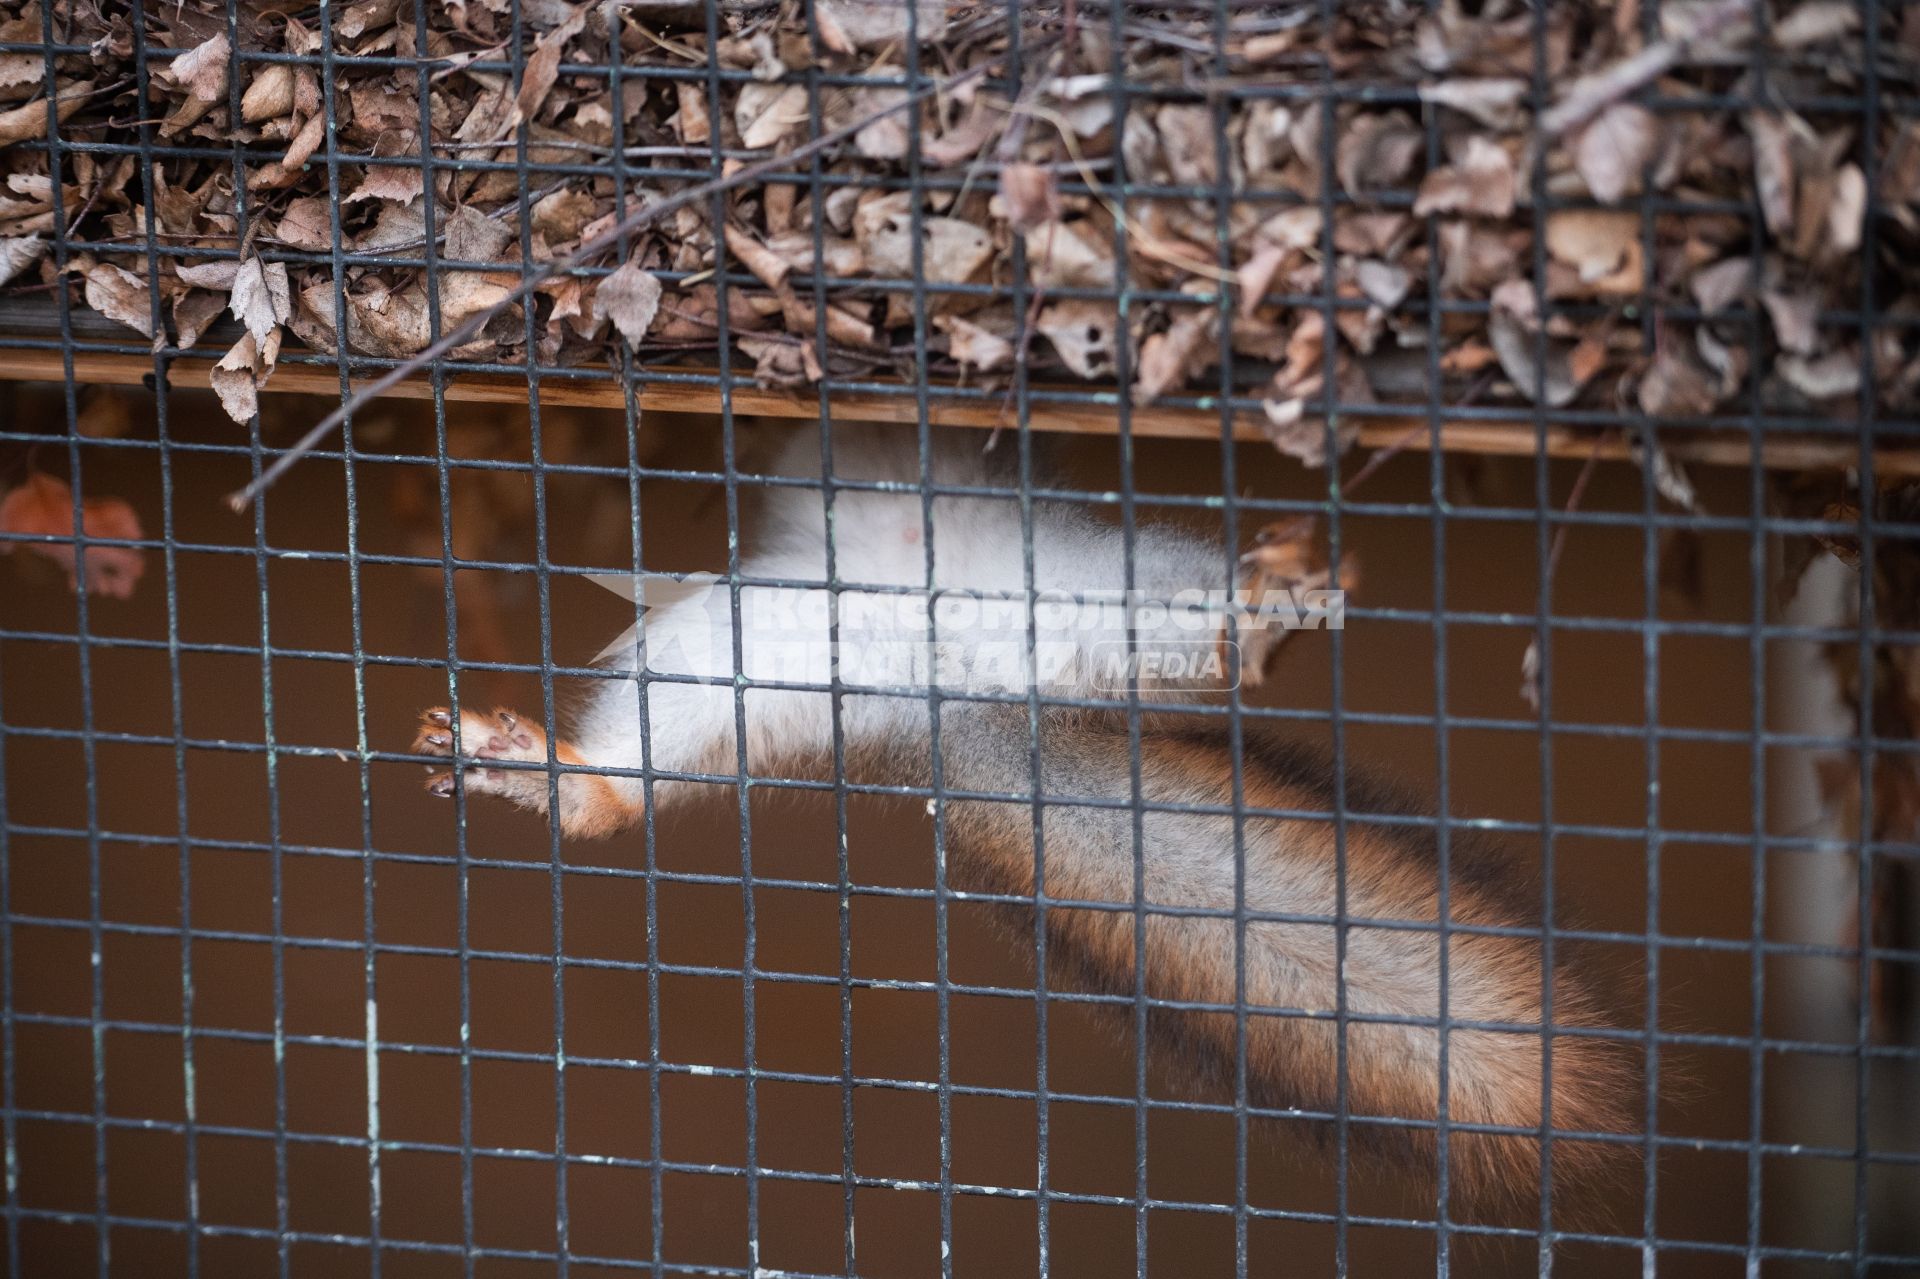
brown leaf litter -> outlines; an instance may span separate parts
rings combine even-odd
[[[1230,5],[1223,33],[1193,5],[1130,5],[1123,43],[1070,6],[1025,6],[1017,66],[960,77],[1013,47],[1002,5],[782,1],[725,5],[711,45],[703,6],[526,5],[518,28],[496,4],[428,5],[425,32],[408,6],[361,0],[330,23],[339,62],[322,77],[320,26],[276,0],[239,0],[235,24],[210,0],[150,10],[143,38],[155,67],[140,101],[129,20],[90,0],[51,0],[56,27],[92,53],[0,60],[0,145],[44,140],[51,111],[66,137],[159,147],[146,194],[133,156],[68,155],[59,199],[76,245],[61,279],[48,252],[55,198],[43,147],[0,149],[0,288],[69,288],[75,301],[154,341],[189,348],[229,313],[242,323],[210,377],[233,415],[248,416],[279,354],[302,347],[403,360],[645,205],[844,128],[848,135],[792,174],[691,202],[496,315],[455,357],[565,367],[607,363],[623,345],[637,366],[712,362],[722,331],[768,383],[798,386],[831,376],[945,383],[1128,377],[1135,404],[1217,394],[1229,355],[1237,410],[1310,466],[1345,447],[1352,411],[1395,401],[1635,410],[1682,419],[1753,411],[1844,419],[1861,411],[1863,339],[1844,318],[1869,293],[1891,314],[1920,310],[1920,119],[1882,110],[1875,128],[1819,105],[1859,90],[1869,34],[1891,68],[1920,67],[1920,15],[1801,0],[1753,22],[1750,0],[1673,0],[1650,22],[1596,0],[1522,8],[1359,0],[1322,17],[1280,5]],[[1920,390],[1920,325],[1873,335],[1879,412],[1909,413]],[[0,34],[38,39],[39,0],[0,0]],[[899,79],[913,61],[953,85],[905,108]],[[1323,85],[1328,75],[1369,89],[1333,103],[1265,91]],[[808,93],[812,71],[877,83]],[[1150,90],[1116,112],[1115,76]],[[330,111],[340,165],[321,164]],[[1329,403],[1347,411],[1330,438],[1322,423]],[[616,59],[629,73],[616,92],[603,68]],[[433,68],[395,64],[425,45]],[[334,238],[357,260],[333,272]],[[1863,254],[1872,213],[1879,252]]]

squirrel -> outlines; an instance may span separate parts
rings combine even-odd
[[[1225,717],[1191,712],[1222,687],[1206,661],[1111,661],[1116,653],[1186,657],[1218,649],[1220,635],[1193,630],[1194,614],[1133,604],[1228,591],[1234,561],[1221,541],[1174,524],[1138,520],[1130,536],[1078,503],[1033,499],[1029,534],[1011,461],[937,433],[925,464],[914,432],[834,425],[831,516],[821,494],[818,433],[789,428],[774,474],[814,479],[768,486],[758,526],[740,539],[739,584],[719,578],[678,589],[602,655],[609,670],[560,737],[513,711],[426,710],[413,750],[447,760],[426,783],[433,795],[493,795],[554,818],[567,837],[612,836],[643,816],[649,769],[655,808],[671,807],[716,776],[831,776],[836,753],[833,681],[838,677],[840,754],[848,781],[932,790],[944,807],[950,887],[1046,902],[1048,968],[1104,992],[1132,997],[1142,973],[1149,998],[1182,1006],[1149,1015],[1151,1049],[1196,1083],[1231,1092],[1241,1047],[1234,1009],[1244,1003],[1246,1096],[1255,1106],[1336,1111],[1343,1056],[1352,1145],[1388,1164],[1433,1167],[1441,1125],[1439,858],[1430,813],[1362,775],[1346,779],[1344,834],[1336,834],[1337,778],[1332,760],[1244,723],[1237,752]],[[1445,1084],[1449,1177],[1470,1200],[1539,1195],[1541,1134],[1626,1132],[1634,1071],[1604,1035],[1554,1033],[1547,1079],[1539,918],[1522,871],[1458,831],[1449,842]],[[1598,1000],[1576,973],[1552,973],[1552,1030],[1605,1028]],[[1600,1172],[1620,1143],[1555,1141],[1555,1180]],[[1138,689],[1138,758],[1125,695]],[[1236,912],[1243,908],[1244,963],[1236,954]]]

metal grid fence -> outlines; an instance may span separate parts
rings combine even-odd
[[[679,350],[614,345],[606,366],[542,361],[541,331],[532,305],[522,307],[521,360],[440,356],[425,371],[435,446],[425,455],[358,439],[351,418],[338,442],[322,442],[305,456],[344,477],[344,541],[336,549],[278,545],[268,515],[271,495],[251,509],[249,538],[188,533],[204,526],[179,505],[184,471],[243,465],[255,479],[286,449],[254,419],[245,440],[201,439],[179,394],[196,353],[176,343],[157,287],[149,293],[151,342],[131,340],[79,307],[75,289],[18,290],[1,309],[0,362],[44,374],[50,358],[62,384],[63,422],[0,423],[0,444],[65,466],[73,487],[74,533],[0,532],[0,550],[73,545],[84,584],[90,559],[112,549],[142,550],[157,558],[165,614],[160,633],[122,634],[78,594],[69,624],[40,622],[0,601],[0,653],[70,649],[78,668],[78,722],[54,727],[16,719],[0,704],[0,754],[11,778],[43,749],[74,746],[82,763],[79,822],[51,824],[15,817],[26,806],[19,782],[0,787],[0,876],[19,847],[49,839],[85,852],[86,910],[37,915],[13,904],[4,880],[6,1218],[9,1274],[53,1273],[33,1256],[36,1224],[71,1226],[85,1232],[93,1271],[147,1272],[143,1251],[172,1238],[186,1274],[222,1273],[218,1243],[235,1238],[269,1243],[280,1274],[298,1270],[301,1243],[326,1244],[371,1272],[413,1273],[421,1258],[449,1258],[465,1274],[518,1262],[701,1274],[775,1273],[758,1224],[769,1185],[802,1182],[838,1189],[845,1239],[842,1269],[867,1274],[856,1247],[855,1199],[871,1189],[929,1194],[938,1203],[938,1253],[923,1272],[961,1271],[954,1245],[954,1205],[969,1196],[1032,1203],[1039,1273],[1080,1273],[1052,1242],[1052,1217],[1066,1204],[1123,1209],[1133,1220],[1135,1266],[1147,1273],[1150,1216],[1215,1213],[1231,1220],[1236,1274],[1264,1269],[1248,1240],[1262,1221],[1306,1222],[1332,1231],[1332,1270],[1349,1272],[1348,1231],[1376,1226],[1433,1238],[1442,1272],[1487,1240],[1536,1244],[1544,1273],[1565,1248],[1643,1261],[1648,1273],[1743,1262],[1749,1273],[1906,1273],[1920,1264],[1907,1244],[1876,1245],[1890,1225],[1870,1211],[1875,1178],[1920,1167],[1920,1155],[1873,1142],[1871,1079],[1920,1058],[1911,1040],[1875,1035],[1869,999],[1859,999],[1851,1043],[1822,1043],[1769,1031],[1762,1015],[1770,962],[1783,957],[1841,959],[1854,966],[1863,991],[1916,957],[1910,946],[1874,944],[1877,867],[1914,856],[1913,834],[1876,819],[1874,760],[1912,756],[1914,743],[1875,726],[1883,645],[1898,650],[1918,637],[1879,625],[1874,572],[1862,572],[1856,624],[1782,622],[1768,593],[1766,568],[1777,539],[1855,537],[1869,566],[1912,539],[1912,525],[1873,514],[1856,521],[1771,515],[1764,459],[1782,440],[1845,450],[1864,494],[1880,487],[1877,466],[1911,475],[1901,451],[1920,431],[1883,402],[1875,356],[1882,331],[1906,333],[1912,317],[1875,290],[1889,213],[1880,204],[1878,141],[1885,119],[1920,115],[1908,81],[1882,82],[1904,5],[1860,4],[1857,93],[1785,99],[1779,105],[1851,122],[1858,134],[1868,202],[1859,259],[1866,263],[1856,303],[1819,314],[1818,325],[1859,336],[1859,394],[1850,414],[1781,407],[1765,401],[1758,377],[1740,410],[1657,418],[1626,404],[1451,403],[1441,359],[1449,324],[1488,315],[1487,301],[1444,297],[1436,217],[1426,216],[1425,394],[1397,403],[1343,399],[1335,345],[1328,343],[1324,387],[1307,398],[1333,453],[1345,418],[1385,421],[1428,453],[1425,499],[1368,502],[1330,465],[1323,495],[1292,500],[1246,493],[1239,442],[1264,409],[1258,382],[1272,371],[1240,357],[1230,336],[1237,299],[1224,287],[1142,288],[1129,278],[1128,221],[1115,225],[1110,286],[1051,286],[1050,298],[1111,303],[1123,326],[1135,309],[1185,303],[1211,308],[1219,321],[1213,382],[1140,409],[1125,389],[1135,382],[1128,343],[1115,347],[1114,385],[1059,385],[1014,361],[1002,383],[967,385],[941,379],[932,309],[938,298],[1003,297],[1020,317],[1037,307],[1028,247],[1016,237],[1005,282],[939,282],[926,278],[924,200],[992,179],[997,161],[962,173],[925,164],[917,131],[895,173],[872,176],[833,172],[828,149],[813,150],[790,173],[803,200],[822,208],[837,188],[912,192],[912,270],[905,279],[858,281],[868,297],[899,294],[911,333],[880,365],[851,368],[829,331],[829,306],[850,284],[823,269],[797,269],[788,279],[810,301],[819,374],[796,398],[798,415],[818,416],[831,472],[834,418],[852,402],[918,430],[924,453],[937,424],[963,410],[1001,418],[1019,454],[1022,483],[973,495],[1004,499],[1031,529],[1035,500],[1086,503],[1116,514],[1131,547],[1137,512],[1152,506],[1217,515],[1228,549],[1280,516],[1319,515],[1338,566],[1349,521],[1400,520],[1408,540],[1431,540],[1431,606],[1373,607],[1363,597],[1347,615],[1355,625],[1404,624],[1430,629],[1435,713],[1362,712],[1344,706],[1343,642],[1330,634],[1330,711],[1248,704],[1236,692],[1216,713],[1238,741],[1243,722],[1324,728],[1338,761],[1353,726],[1431,733],[1442,813],[1447,813],[1453,734],[1523,734],[1536,741],[1542,779],[1567,737],[1628,741],[1645,753],[1647,799],[1643,823],[1601,825],[1563,820],[1547,784],[1537,818],[1470,824],[1537,840],[1546,888],[1543,945],[1601,942],[1637,948],[1645,984],[1642,1024],[1608,1034],[1643,1048],[1646,1064],[1639,1229],[1588,1231],[1557,1202],[1549,1179],[1528,1225],[1490,1225],[1455,1219],[1443,1156],[1437,1197],[1423,1215],[1372,1214],[1354,1208],[1346,1179],[1348,1130],[1356,1121],[1343,1104],[1328,1114],[1276,1113],[1232,1099],[1196,1102],[1151,1097],[1144,1049],[1149,998],[956,981],[947,969],[949,907],[995,895],[951,890],[937,868],[930,888],[860,885],[848,862],[848,802],[867,793],[923,799],[933,816],[937,866],[947,798],[937,773],[929,789],[864,786],[836,750],[833,782],[750,776],[743,743],[737,770],[740,861],[737,876],[696,875],[661,867],[649,816],[643,867],[595,872],[643,886],[648,955],[642,961],[603,960],[567,953],[564,882],[579,873],[550,836],[550,953],[472,945],[465,878],[489,859],[468,853],[466,824],[447,855],[395,854],[376,837],[375,778],[380,765],[419,762],[395,744],[369,690],[383,668],[443,673],[449,705],[481,675],[532,679],[540,688],[540,711],[552,723],[557,680],[606,678],[557,657],[550,592],[557,581],[611,567],[566,564],[549,553],[550,487],[571,479],[624,487],[636,573],[656,567],[642,549],[643,483],[680,482],[717,488],[729,532],[738,532],[741,498],[758,486],[803,484],[829,506],[862,482],[775,480],[735,462],[736,415],[767,404],[742,362],[729,291],[763,284],[715,236],[711,267],[658,273],[670,288],[704,281],[715,291],[716,333],[709,366]],[[318,35],[314,52],[295,55],[249,48],[255,13],[231,0],[223,11],[235,71],[225,84],[229,119],[240,119],[247,75],[275,65],[314,71],[322,83],[324,138],[309,163],[324,169],[330,245],[322,252],[258,239],[251,171],[283,153],[237,134],[228,146],[160,136],[159,122],[135,111],[101,129],[71,129],[50,97],[43,133],[15,145],[44,157],[52,180],[45,237],[57,280],[81,253],[122,264],[151,282],[166,263],[255,260],[328,272],[334,333],[350,330],[348,284],[356,271],[499,272],[501,264],[446,257],[434,199],[423,200],[418,240],[393,249],[350,249],[350,170],[415,170],[429,193],[443,174],[512,178],[519,265],[535,271],[532,207],[546,194],[610,182],[614,209],[655,190],[701,191],[711,227],[729,220],[729,190],[706,185],[762,152],[733,152],[716,126],[706,150],[630,143],[623,111],[614,111],[607,145],[572,162],[533,158],[538,142],[524,125],[511,158],[480,158],[439,144],[400,154],[363,154],[337,143],[333,104],[347,70],[413,75],[421,138],[435,138],[430,72],[455,65],[423,0],[384,52],[342,53],[348,43],[327,3],[300,13]],[[1228,42],[1252,30],[1336,29],[1340,7],[1082,3],[999,15],[1009,42],[984,81],[1018,101],[1028,64],[1064,21],[1104,32],[1113,62],[1102,74],[1117,131],[1146,102],[1198,103],[1213,113],[1217,172],[1232,170],[1226,126],[1236,100],[1271,99],[1320,114],[1320,251],[1327,261],[1341,211],[1360,202],[1335,181],[1336,112],[1344,105],[1403,106],[1421,119],[1429,167],[1443,160],[1437,115],[1415,85],[1344,80],[1330,56],[1267,82],[1238,75]],[[1674,827],[1663,817],[1658,784],[1664,751],[1694,743],[1747,751],[1752,907],[1748,936],[1676,937],[1662,922],[1662,859],[1725,837]],[[1747,456],[1744,513],[1673,512],[1665,507],[1654,466],[1641,469],[1639,502],[1617,510],[1564,509],[1553,457],[1734,435]],[[161,225],[162,187],[130,179],[143,234],[97,233],[71,205],[67,174],[82,160],[102,165],[131,157],[137,174],[175,159],[230,165],[231,242],[171,243]],[[1644,852],[1645,926],[1639,930],[1568,930],[1555,922],[1555,845],[1566,839],[1599,838]],[[1766,874],[1774,853],[1857,857],[1858,911],[1852,942],[1820,945],[1768,937]],[[1845,736],[1784,730],[1769,721],[1769,645],[1803,642],[1854,646],[1861,688],[1851,691],[1860,722]],[[1782,750],[1845,752],[1860,760],[1859,825],[1866,834],[1839,846],[1829,835],[1771,833],[1768,759]],[[1676,728],[1662,721],[1662,646],[1708,638],[1747,646],[1751,724],[1745,731]],[[1465,626],[1530,631],[1538,645],[1538,713],[1449,714],[1450,635]],[[950,1070],[949,1005],[954,996],[982,996],[1031,1003],[1038,1085],[1032,1089],[957,1083]],[[1743,541],[1750,570],[1743,621],[1672,620],[1659,607],[1661,538],[1674,529]],[[1749,1122],[1742,1136],[1706,1138],[1662,1132],[1662,1054],[1704,1047],[1746,1054]],[[1529,528],[1538,567],[1536,608],[1524,616],[1449,607],[1448,541],[1475,524]],[[755,871],[751,790],[824,790],[836,806],[838,870],[832,879],[781,879]],[[1762,1087],[1774,1059],[1817,1054],[1851,1065],[1852,1142],[1806,1145],[1769,1136]],[[1593,617],[1561,612],[1554,604],[1554,540],[1570,531],[1621,530],[1639,537],[1641,616]],[[1050,1089],[1050,1008],[1119,1004],[1137,1048],[1131,1095],[1108,1096]],[[375,1012],[383,956],[411,952],[459,964],[462,1041],[456,1048],[382,1039]],[[923,1081],[860,1073],[852,1049],[855,991],[910,988],[936,1000],[937,1077]],[[1725,1240],[1673,1236],[1656,1214],[1667,1148],[1708,1149],[1745,1161],[1744,1231]],[[1117,1107],[1132,1114],[1132,1194],[1098,1195],[1056,1187],[1050,1174],[1049,1111],[1062,1103]],[[1571,633],[1624,637],[1641,647],[1643,700],[1614,723],[1568,721],[1555,714],[1555,645]],[[951,1174],[952,1104],[957,1097],[997,1098],[1033,1107],[1037,1160],[1031,1185],[976,1185]],[[664,1154],[662,1082],[691,1074],[739,1080],[745,1107],[744,1157],[735,1167],[676,1161]],[[475,1015],[468,966],[503,959],[551,971],[551,1047],[541,1052],[482,1048],[463,1037]],[[938,1175],[903,1179],[857,1171],[855,1098],[864,1089],[931,1093],[939,1126]],[[660,982],[675,975],[732,977],[743,999],[741,1068],[683,1062],[663,1050]],[[1250,1180],[1260,1119],[1324,1121],[1334,1132],[1335,1199],[1324,1211],[1269,1206]],[[661,957],[656,886],[678,882],[731,884],[743,893],[744,949],[737,967],[678,964]],[[647,1082],[648,1145],[638,1156],[583,1155],[569,1148],[567,1074],[558,1063],[643,1074]],[[838,993],[840,1057],[837,1071],[773,1070],[758,1064],[757,1002],[767,986],[802,982]],[[1154,1193],[1149,1118],[1161,1112],[1213,1114],[1231,1121],[1234,1193],[1216,1202]],[[1764,1171],[1781,1160],[1844,1163],[1852,1196],[1843,1242],[1809,1248],[1768,1241]],[[1682,1031],[1662,1021],[1662,963],[1675,948],[1745,957],[1750,967],[1745,1035]],[[531,580],[537,598],[538,661],[477,661],[461,655],[456,572],[482,571]],[[757,1128],[758,1090],[779,1083],[822,1085],[837,1091],[843,1162],[838,1172],[783,1167],[763,1149]],[[855,975],[850,902],[880,896],[931,903],[936,961],[930,980],[880,980]],[[556,1126],[549,1149],[489,1145],[475,1133],[476,1062],[554,1066]],[[1505,426],[1531,445],[1532,501],[1464,507],[1447,497],[1445,432],[1456,423]],[[405,862],[452,865],[459,875],[458,939],[450,946],[396,946],[376,940],[376,882]],[[462,473],[528,476],[532,492],[533,555],[526,559],[457,556],[451,492]],[[647,989],[645,1053],[591,1057],[571,1051],[567,974],[608,967],[641,976]],[[818,58],[781,81],[805,86],[806,137],[829,133],[825,102],[835,92],[896,91],[921,97],[954,74],[922,62],[924,6],[907,6],[899,67],[884,74],[839,74],[825,55],[819,13],[797,9]],[[555,1183],[556,1220],[550,1247],[495,1247],[480,1241],[475,1168],[495,1160],[535,1160]],[[378,602],[362,575],[389,568],[439,572],[447,628],[445,653],[396,656],[363,643],[361,629]],[[368,1131],[356,1137],[305,1132],[296,1116],[284,1053],[307,1045],[364,1054]],[[718,1266],[676,1258],[665,1182],[673,1173],[744,1186],[748,1261]],[[597,1255],[573,1244],[568,1181],[588,1165],[626,1167],[651,1179],[647,1200],[631,1210],[650,1220],[645,1252]],[[1217,495],[1144,493],[1136,465],[1136,421],[1168,407],[1211,420],[1218,462]],[[771,888],[824,893],[839,900],[837,972],[783,971],[763,964],[755,895]],[[378,1081],[408,1054],[449,1057],[459,1064],[458,1141],[424,1142],[384,1133]],[[1648,265],[1626,312],[1650,351],[1666,325],[1710,314],[1653,278],[1657,219],[1672,215],[1739,218],[1750,229],[1757,263],[1765,252],[1766,226],[1752,204],[1651,195],[1635,201]],[[200,834],[201,813],[188,811],[188,757],[200,752],[240,753],[263,764],[269,806],[264,838],[231,839]],[[195,955],[210,941],[267,947],[272,957],[272,1027],[239,1031],[198,1017]],[[358,960],[368,1012],[363,1034],[302,1034],[286,1018],[286,968],[300,950],[342,951]],[[369,1197],[367,1230],[304,1230],[295,1224],[288,1149],[319,1142],[362,1158]],[[350,587],[351,646],[292,643],[269,623],[269,583],[285,560],[340,567]],[[205,643],[188,638],[178,584],[198,557],[227,557],[251,570],[260,610],[257,643]],[[275,667],[290,660],[343,665],[351,673],[355,740],[304,745],[276,726]],[[1106,421],[1118,442],[1117,489],[1047,488],[1033,478],[1033,420],[1050,411]],[[281,804],[289,768],[312,760],[351,769],[357,777],[359,846],[320,845],[282,838]],[[383,1181],[409,1152],[456,1157],[461,1169],[458,1236],[454,1243],[412,1237],[382,1215]],[[1216,265],[1230,275],[1234,209],[1244,203],[1296,204],[1287,192],[1130,181],[1119,151],[1100,178],[1062,164],[1057,186],[1065,197],[1106,195],[1125,208],[1159,201],[1203,201],[1214,212],[1221,250]],[[202,1211],[197,1191],[210,1141],[231,1137],[269,1143],[273,1152],[274,1223],[225,1224]],[[438,500],[440,554],[365,550],[367,476],[389,468],[425,469]],[[286,926],[286,865],[302,857],[358,863],[363,941],[296,936]],[[164,1036],[179,1040],[184,1096],[178,1119],[125,1118],[109,1092],[109,1047],[117,1037]],[[194,919],[195,852],[212,848],[268,859],[271,925],[264,930],[204,927]],[[640,445],[643,400],[667,387],[711,394],[724,463],[718,468],[651,465]],[[466,389],[485,377],[525,378],[532,461],[461,456],[448,448]],[[149,1018],[115,1016],[99,956],[117,934],[177,942],[177,1014]],[[269,1127],[225,1125],[199,1117],[209,1088],[207,1047],[224,1041],[271,1044],[275,1115]],[[259,741],[200,735],[189,728],[197,655],[257,661],[265,699]],[[23,1008],[16,1000],[23,932],[77,931],[93,953],[85,1008],[76,1014]],[[726,115],[728,93],[756,77],[710,55],[703,66],[668,58],[562,63],[564,80],[603,84],[619,103],[625,85],[697,85],[712,121]],[[126,830],[101,815],[111,780],[102,755],[129,746],[168,752],[178,779],[171,825]],[[543,403],[559,392],[617,399],[625,413],[625,460],[549,461],[543,444]],[[103,539],[83,532],[86,477],[104,458],[147,470],[157,481],[160,519],[152,536]],[[180,909],[176,923],[124,923],[112,919],[109,850],[120,846],[178,850]],[[167,1215],[118,1209],[112,1189],[143,1173],[109,1157],[115,1133],[163,1132],[183,1138],[183,1209]],[[37,1205],[32,1158],[21,1153],[35,1126],[77,1126],[91,1135],[90,1211]],[[141,732],[112,729],[100,707],[116,694],[96,668],[121,649],[164,657],[171,723]],[[16,1091],[25,1034],[60,1027],[85,1034],[83,1058],[64,1066],[89,1080],[70,1109],[22,1104]],[[128,360],[144,363],[154,426],[118,438],[89,437],[78,428],[88,379],[124,380]],[[1127,50],[1153,16],[1169,10],[1204,36],[1188,32],[1190,67],[1218,78],[1176,85],[1141,85],[1128,77]],[[159,100],[154,76],[185,51],[160,45],[162,13],[136,0],[126,15],[136,102]],[[313,367],[336,381],[344,406],[356,386],[404,358],[292,349],[280,354],[283,378]],[[40,38],[0,44],[0,52],[43,59],[49,84],[61,58],[94,57],[90,42],[74,38],[66,5],[37,11]],[[530,60],[520,0],[501,15],[511,36],[463,64],[519,85]],[[1582,206],[1549,189],[1542,163],[1530,173],[1533,279],[1545,281],[1547,217]],[[1712,96],[1664,94],[1657,86],[1636,91],[1652,112],[1737,111],[1752,105],[1736,87]],[[1332,330],[1369,303],[1336,290],[1273,295],[1272,305],[1311,310]],[[1756,305],[1717,317],[1744,332],[1750,369],[1770,360],[1766,315]],[[1555,98],[1547,71],[1545,9],[1534,12],[1534,63],[1526,101],[1537,112]],[[759,5],[701,5],[709,51]],[[1541,313],[1591,321],[1606,307],[1565,303],[1536,288]],[[941,489],[922,471],[929,586],[934,502]],[[646,16],[610,4],[599,11],[618,33]],[[1368,206],[1410,209],[1412,190],[1372,193]],[[453,329],[426,292],[429,336]],[[1444,863],[1454,817],[1430,822]],[[736,595],[743,584],[737,537],[726,566]],[[644,227],[621,234],[612,258],[624,261]],[[1332,814],[1343,840],[1349,811],[1339,788]],[[605,260],[570,268],[583,279],[613,270]],[[827,261],[821,221],[813,220],[816,263]],[[1755,40],[1749,61],[1764,79],[1766,47]],[[1046,948],[1046,910],[1036,905],[1036,945]],[[1659,6],[1644,5],[1642,24],[1659,31]],[[1141,704],[1127,701],[1138,752]]]

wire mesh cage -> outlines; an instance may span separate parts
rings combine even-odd
[[[1383,1274],[1920,1274],[1919,957],[1916,593],[1920,11],[1875,0],[1565,2],[628,0],[0,2],[0,1070],[7,1274]]]

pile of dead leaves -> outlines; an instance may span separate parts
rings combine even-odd
[[[1318,464],[1329,447],[1315,407],[1337,402],[1537,403],[1693,418],[1740,411],[1853,413],[1869,366],[1885,407],[1908,409],[1920,384],[1920,324],[1861,331],[1861,307],[1920,314],[1920,118],[1901,113],[1920,70],[1920,9],[1829,0],[1697,0],[1413,5],[1357,0],[1323,26],[1318,5],[1234,3],[1219,30],[1210,7],[1176,3],[1027,5],[1015,46],[1005,6],[918,0],[718,0],[715,39],[705,4],[522,2],[455,0],[423,6],[374,0],[328,9],[275,0],[149,5],[143,31],[100,0],[3,0],[0,37],[90,50],[0,55],[0,275],[17,292],[69,287],[78,301],[158,343],[194,347],[230,312],[213,381],[230,413],[245,420],[286,343],[400,359],[503,303],[531,265],[559,261],[642,206],[847,129],[845,140],[796,165],[797,182],[750,182],[689,203],[495,315],[457,358],[565,367],[608,362],[623,337],[639,365],[699,363],[717,350],[723,295],[728,337],[765,383],[802,385],[825,376],[990,381],[1015,374],[1124,381],[1138,404],[1218,386],[1224,352],[1280,447]],[[65,152],[56,194],[45,145],[51,113],[65,139],[157,147],[150,173],[131,152]],[[914,69],[951,86],[908,105],[904,78]],[[47,245],[64,220],[64,276]]]

